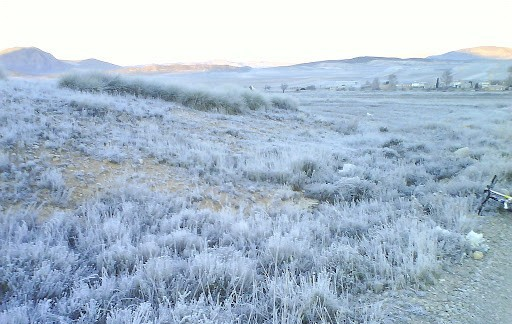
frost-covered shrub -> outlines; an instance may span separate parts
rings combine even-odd
[[[338,296],[332,276],[326,273],[320,273],[315,281],[304,280],[300,286],[300,297],[302,306],[300,316],[302,319],[302,323],[319,323],[321,322],[330,323],[344,322],[351,312],[347,299]]]
[[[174,314],[191,314],[186,310],[202,304],[202,310],[215,311],[229,322],[234,322],[235,314],[242,316],[250,323],[261,323],[278,314],[281,319],[301,318],[303,322],[357,320],[366,314],[349,311],[355,303],[346,298],[346,292],[358,294],[370,289],[394,289],[421,282],[436,268],[436,256],[440,254],[439,247],[450,253],[447,245],[457,239],[457,234],[435,237],[428,222],[410,222],[408,214],[416,217],[416,207],[404,201],[399,207],[379,201],[362,201],[353,206],[342,202],[321,206],[313,213],[296,212],[287,214],[243,216],[190,209],[176,198],[143,191],[125,189],[122,193],[109,193],[80,207],[72,213],[61,213],[41,226],[27,215],[13,214],[2,219],[0,238],[7,243],[0,246],[1,263],[9,258],[9,266],[0,270],[0,280],[6,307],[0,307],[0,316],[16,317],[16,302],[38,313],[32,303],[27,304],[17,299],[15,292],[31,297],[36,304],[49,297],[56,303],[48,306],[44,316],[59,316],[64,322],[93,320],[110,321],[130,321],[142,317],[152,320]]]
[[[1,246],[1,261],[10,260],[10,266],[2,268],[0,274],[3,290],[2,296],[6,306],[20,302],[15,292],[30,296],[37,304],[45,298],[52,298],[55,304],[49,305],[45,316],[59,316],[63,322],[94,320],[110,321],[135,319],[142,315],[134,311],[148,302],[152,311],[143,315],[153,319],[175,312],[180,313],[200,302],[204,309],[215,308],[232,323],[232,312],[244,316],[249,322],[260,323],[278,313],[287,318],[292,310],[282,303],[287,299],[305,322],[315,322],[325,317],[341,319],[351,317],[355,320],[361,315],[347,313],[351,303],[343,299],[343,291],[356,291],[379,278],[390,281],[388,277],[372,271],[374,254],[359,249],[358,245],[376,234],[372,229],[379,231],[380,239],[395,243],[398,231],[382,232],[381,223],[390,217],[375,217],[370,213],[377,208],[362,204],[358,220],[345,217],[354,211],[341,205],[321,209],[316,214],[295,214],[275,216],[236,217],[232,215],[188,210],[172,198],[147,193],[126,191],[122,194],[107,194],[100,199],[89,202],[72,213],[60,213],[42,226],[26,215],[7,215],[2,224],[1,239],[8,243]],[[0,307],[1,316],[14,316],[15,307]],[[283,280],[287,280],[291,294],[287,294],[284,285]],[[404,270],[390,270],[390,276]],[[22,304],[32,309],[32,304]]]
[[[95,117],[104,118],[109,111],[108,107],[104,105],[100,104],[94,104],[90,102],[84,101],[71,100],[69,105],[73,110],[78,112],[81,116],[90,117]]]
[[[203,252],[194,256],[190,261],[188,266],[189,270],[189,279],[190,290],[198,299],[201,295],[215,297],[221,301],[230,297],[230,295],[235,293],[241,295],[250,294],[254,288],[254,282],[257,278],[255,260],[243,256],[243,254],[237,251],[232,248],[226,247]]]
[[[156,240],[159,246],[169,249],[178,255],[186,255],[190,256],[205,249],[207,245],[206,241],[198,235],[193,232],[196,229],[192,228],[178,228],[171,233],[166,235],[159,236]]]
[[[107,315],[106,324],[115,324],[144,323],[149,323],[154,316],[154,310],[150,303],[142,303],[133,307],[128,307],[121,309],[117,309]]]
[[[295,173],[296,172],[301,173],[305,176],[309,178],[313,177],[313,175],[321,169],[321,164],[313,159],[309,158],[310,159],[305,159],[300,161],[296,161],[293,167]]]
[[[313,256],[310,243],[303,239],[296,237],[292,233],[283,236],[276,233],[274,235],[270,236],[266,242],[265,253],[263,257],[265,261],[265,264],[272,265],[277,264],[282,266],[289,265],[293,265],[293,267],[304,270],[305,269],[310,269],[313,261],[314,255]]]
[[[343,199],[340,194],[336,185],[332,183],[315,183],[309,184],[304,186],[304,192],[306,197],[312,198],[317,200],[322,201],[333,203],[339,201]]]
[[[242,99],[244,102],[245,106],[251,110],[257,110],[261,108],[262,107],[267,107],[269,106],[268,99],[261,94],[257,93],[254,93],[254,91],[242,91],[241,94]]]
[[[302,276],[296,279],[290,272],[286,272],[281,275],[270,279],[268,285],[273,298],[271,306],[274,310],[272,321],[282,323],[342,323],[353,319],[354,312],[350,309],[350,305],[348,299],[339,295],[336,290],[333,278],[328,274],[323,272],[314,277],[308,277]]]
[[[4,172],[9,171],[10,167],[10,163],[9,154],[5,152],[1,152],[0,150],[0,172]]]
[[[111,75],[104,74],[95,72],[96,73],[80,73],[68,74],[60,78],[59,83],[58,83],[60,87],[69,88],[75,90],[83,91],[88,92],[98,92],[107,89],[115,87],[120,88],[120,82],[121,80],[119,76]]]
[[[474,160],[468,157],[459,158],[453,157],[446,157],[442,159],[436,159],[425,163],[425,167],[427,172],[433,176],[437,181],[452,178],[460,172],[475,162]]]
[[[39,187],[44,189],[48,189],[50,193],[51,201],[55,204],[59,206],[66,206],[71,198],[72,189],[68,188],[64,179],[61,172],[56,169],[48,169],[43,172],[38,182]]]
[[[44,188],[52,190],[57,190],[65,186],[65,181],[63,177],[61,172],[55,169],[49,169],[47,170],[41,174],[41,177],[39,181],[39,187]]]
[[[292,98],[288,97],[278,96],[274,96],[272,97],[271,98],[271,102],[273,107],[285,110],[297,110],[298,105],[297,101]]]
[[[304,186],[304,196],[316,199],[320,201],[325,201],[331,203],[338,201],[355,202],[372,198],[375,185],[367,180],[361,179],[358,177],[351,178],[343,178],[333,183],[312,183]]]
[[[359,122],[358,120],[354,118],[355,119],[349,119],[345,120],[337,121],[333,123],[332,127],[334,131],[343,135],[352,135],[357,133],[358,132]]]
[[[125,78],[116,75],[112,75],[96,73],[87,73],[85,74],[69,74],[61,78],[59,82],[59,86],[76,90],[90,92],[104,92],[112,94],[130,94],[130,95],[161,99],[167,101],[179,103],[198,110],[220,112],[230,114],[239,114],[248,110],[257,110],[266,108],[271,106],[282,109],[296,109],[297,105],[293,99],[285,97],[273,97],[268,99],[262,94],[255,92],[242,89],[220,91],[207,89],[193,88],[183,86],[171,85],[167,85],[135,79]]]

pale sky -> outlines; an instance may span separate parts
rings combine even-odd
[[[0,48],[35,46],[61,59],[73,60],[95,58],[122,65],[223,60],[239,62],[262,61],[297,63],[331,59],[341,59],[363,56],[423,57],[469,47],[488,45],[512,47],[512,31],[510,23],[512,16],[512,0],[359,0],[355,1],[315,0],[306,1],[290,0],[177,0],[134,0],[0,0]]]

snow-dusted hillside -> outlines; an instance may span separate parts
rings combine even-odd
[[[179,104],[144,93],[134,96],[112,91],[90,93],[58,88],[56,80],[35,81],[12,78],[0,82],[0,323],[279,323],[407,323],[407,312],[429,312],[409,302],[397,308],[396,300],[405,294],[417,294],[437,282],[438,273],[472,252],[464,236],[477,224],[473,217],[484,186],[495,173],[504,185],[510,184],[511,93],[464,92],[345,92],[322,90],[289,93],[299,104],[297,111],[267,107],[242,110],[236,115],[192,109],[187,104],[209,99],[200,92]],[[229,90],[215,88],[212,92],[229,97]],[[274,77],[289,79],[293,76],[273,72]],[[274,87],[270,95],[282,95]],[[149,88],[159,90],[172,85]],[[491,203],[484,212],[493,211]]]
[[[454,80],[464,80],[478,82],[493,80],[504,80],[508,76],[507,69],[512,66],[512,62],[504,60],[498,60],[467,62],[450,61],[404,60],[375,59],[364,63],[346,63],[342,61],[310,63],[311,64],[248,70],[244,72],[231,73],[221,72],[211,72],[187,74],[160,74],[155,76],[164,80],[173,80],[179,82],[189,82],[213,85],[221,83],[234,83],[246,86],[254,85],[262,89],[268,85],[277,90],[281,84],[285,83],[292,87],[305,87],[309,85],[314,85],[318,87],[329,87],[344,84],[353,84],[362,85],[377,78],[381,81],[386,81],[390,74],[396,74],[399,83],[426,82],[430,84],[435,84],[437,78],[441,76],[445,70],[452,70]]]
[[[48,74],[64,72],[70,68],[68,64],[57,59],[51,54],[32,47],[33,48],[12,48],[0,52],[0,66],[4,69],[11,72],[22,74]]]
[[[480,82],[494,80],[505,80],[508,76],[508,68],[512,66],[512,49],[488,46],[465,49],[446,53],[441,55],[422,58],[403,59],[386,57],[374,57],[368,56],[349,59],[312,62],[288,66],[264,68],[256,68],[232,75],[221,72],[211,72],[186,75],[161,74],[160,77],[180,81],[195,82],[213,84],[228,82],[241,83],[247,86],[252,85],[262,87],[269,85],[279,89],[280,83],[286,83],[291,86],[302,87],[313,85],[320,87],[327,87],[348,84],[360,86],[366,82],[371,82],[376,78],[383,82],[392,74],[396,75],[399,83],[425,82],[431,84],[447,70],[452,72],[454,80],[463,80],[475,82]]]

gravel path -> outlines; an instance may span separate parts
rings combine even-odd
[[[507,324],[512,323],[512,213],[508,212],[494,213],[488,213],[481,218],[481,224],[476,231],[483,234],[489,249],[482,260],[475,260],[466,257],[461,264],[456,265],[442,273],[438,283],[432,287],[428,291],[417,293],[408,300],[414,304],[419,304],[423,310],[408,316],[411,324],[433,323],[438,324]]]

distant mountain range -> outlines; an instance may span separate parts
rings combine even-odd
[[[120,68],[120,66],[94,59],[90,59],[78,61],[70,61],[60,60],[56,58],[51,54],[34,47],[17,47],[0,51],[0,67],[12,73],[26,75],[33,75],[56,74],[66,72],[72,70],[112,70]]]
[[[153,73],[181,73],[204,72],[217,72],[219,71],[226,72],[230,71],[235,72],[243,72],[248,71],[252,68],[248,66],[241,66],[226,64],[218,64],[198,63],[196,64],[154,64],[138,66],[124,67],[116,70],[117,72],[122,73],[144,74]]]
[[[51,54],[34,47],[17,47],[0,51],[0,67],[10,73],[20,75],[38,75],[59,74],[71,71],[93,70],[102,71],[114,71],[118,73],[141,74],[162,74],[204,72],[247,72],[254,69],[248,64],[224,62],[178,64],[154,64],[124,67],[95,59],[90,59],[78,61],[60,60],[56,58]],[[512,48],[489,46],[483,46],[453,51],[438,55],[429,56],[425,58],[406,58],[365,56],[348,59],[320,61],[298,64],[285,68],[318,68],[327,69],[331,67],[340,68],[355,64],[377,65],[388,66],[387,71],[391,65],[395,66],[403,66],[418,64],[435,64],[440,67],[444,63],[451,66],[456,63],[493,62],[500,65],[512,63]],[[264,69],[259,65],[258,70]]]
[[[327,60],[310,62],[297,64],[293,66],[315,66],[333,64],[345,63],[350,64],[364,64],[369,63],[375,61],[393,61],[397,62],[414,61],[425,61],[425,58],[404,58],[390,57],[368,56],[357,57],[348,59],[332,60]]]
[[[450,52],[439,55],[431,56],[426,58],[432,60],[445,61],[468,61],[491,60],[512,60],[512,48],[499,47],[491,46],[482,46],[480,47],[468,48]]]
[[[482,47],[467,48],[448,52],[443,54],[430,56],[423,58],[406,58],[388,57],[368,56],[364,56],[347,59],[335,60],[329,60],[319,61],[297,64],[299,66],[316,65],[334,63],[368,63],[374,61],[386,61],[405,62],[418,61],[423,62],[436,61],[440,62],[445,61],[449,62],[452,61],[469,62],[495,60],[512,60],[512,48],[489,46],[480,46]]]

